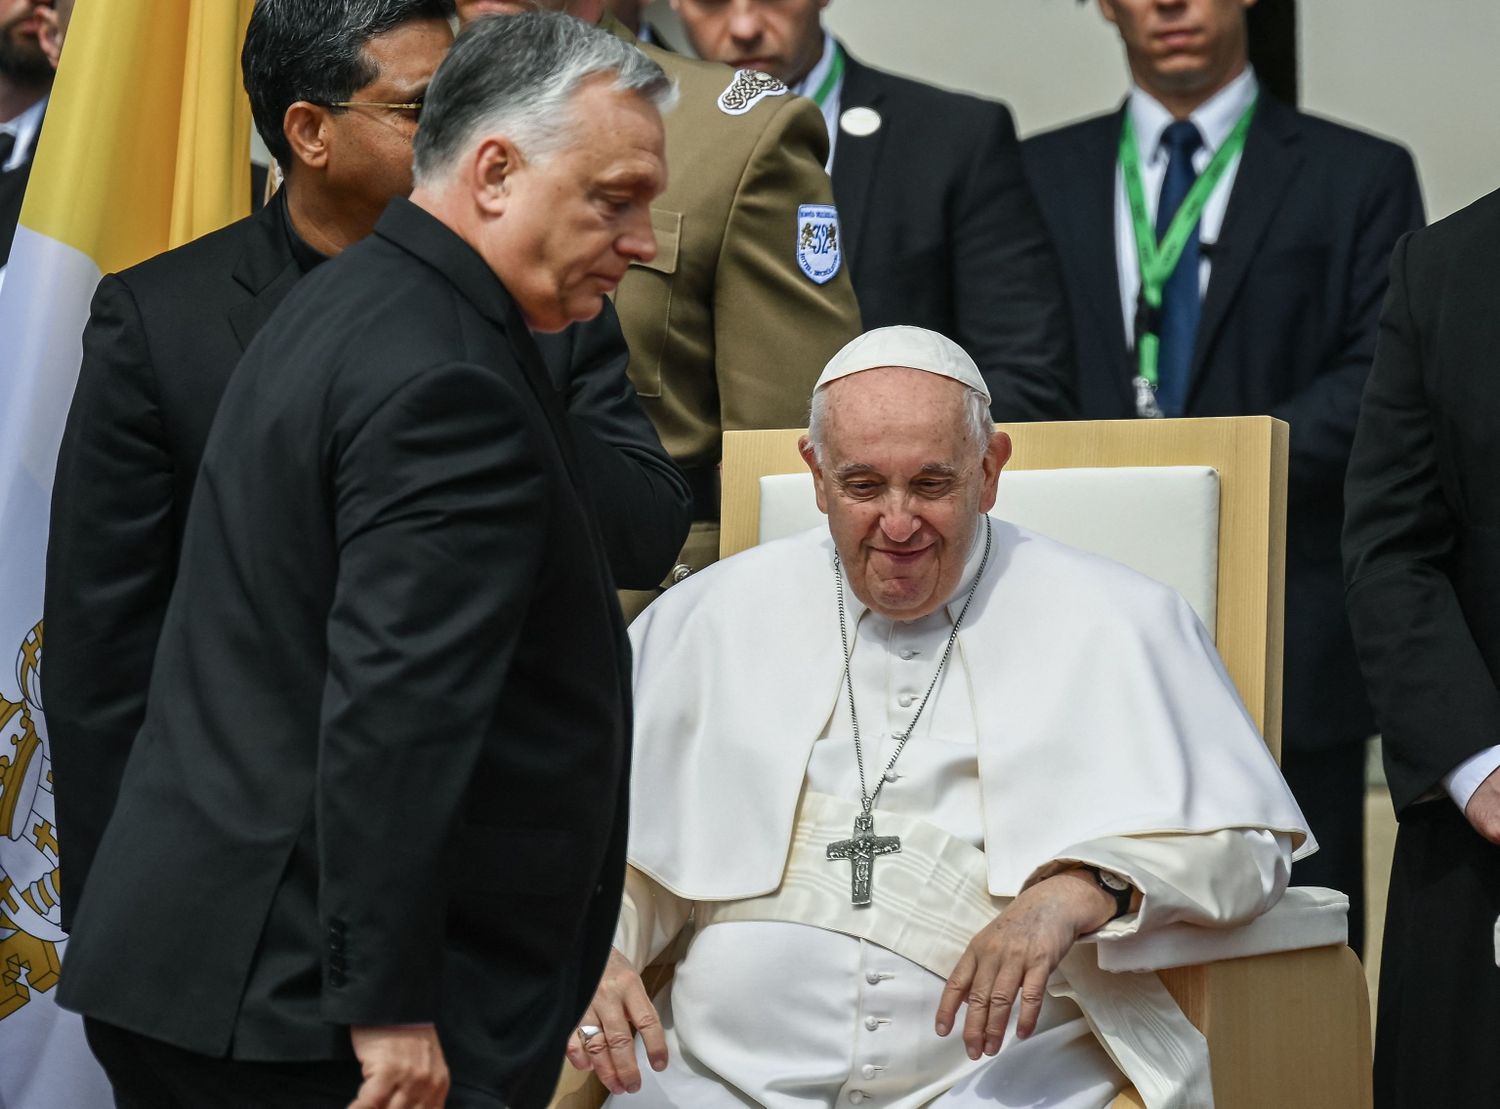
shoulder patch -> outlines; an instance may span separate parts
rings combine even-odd
[[[729,115],[743,115],[750,111],[760,100],[770,96],[780,96],[789,93],[789,88],[772,75],[754,69],[743,69],[736,71],[729,85],[720,95],[717,102],[720,110]]]
[[[799,266],[808,278],[819,285],[825,284],[838,274],[842,260],[840,225],[836,208],[831,205],[799,205],[796,253]]]

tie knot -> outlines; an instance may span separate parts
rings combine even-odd
[[[1164,130],[1162,142],[1172,159],[1183,155],[1190,156],[1198,150],[1203,144],[1202,136],[1195,124],[1187,120],[1173,122]]]

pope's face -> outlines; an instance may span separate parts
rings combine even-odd
[[[823,458],[819,461],[804,440],[803,455],[812,471],[820,509],[825,513],[851,589],[871,610],[893,619],[914,621],[944,604],[957,588],[982,515],[995,503],[998,476],[1011,451],[1009,437],[996,432],[982,452],[970,437],[965,409],[968,391],[952,379],[912,369],[889,367],[859,372],[826,385]]]
[[[650,220],[650,203],[665,188],[667,176],[661,115],[649,102],[602,79],[594,79],[581,88],[572,106],[577,123],[571,145],[546,157],[529,160],[520,155],[500,186],[504,211],[487,232],[481,250],[513,296],[531,328],[558,332],[571,322],[592,319],[601,310],[604,297],[615,290],[632,262],[649,262],[657,251]]]
[[[1184,95],[1215,89],[1244,64],[1247,53],[1246,11],[1256,0],[1098,0],[1102,14],[1119,29],[1133,75],[1148,91]]]
[[[696,52],[705,59],[726,63],[737,68],[751,68],[767,72],[791,86],[802,80],[817,62],[823,47],[821,15],[829,0],[672,0],[672,6],[679,16]]]

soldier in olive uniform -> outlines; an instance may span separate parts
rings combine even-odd
[[[673,576],[679,578],[718,559],[718,469],[723,431],[805,425],[806,401],[825,362],[861,329],[858,308],[842,258],[830,182],[824,170],[829,138],[818,108],[766,75],[686,58],[648,44],[640,47],[679,84],[679,104],[664,117],[670,185],[652,207],[658,254],[650,264],[632,266],[615,299],[630,351],[630,377],[666,448],[693,483],[696,519]],[[635,43],[628,29],[602,12],[602,0],[543,0],[539,6],[566,10]],[[459,0],[460,19],[522,8],[499,0]],[[622,594],[628,618],[643,610],[653,594]]]

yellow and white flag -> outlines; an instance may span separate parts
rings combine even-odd
[[[57,903],[58,855],[47,736],[39,679],[43,658],[42,597],[49,503],[58,446],[78,373],[89,303],[100,278],[229,223],[249,212],[249,110],[239,76],[239,54],[253,0],[85,0],[77,5],[45,119],[0,297],[0,1061],[0,1106],[12,1109],[111,1105],[107,1086],[87,1051],[79,1019],[56,1008],[52,999],[65,947]]]

